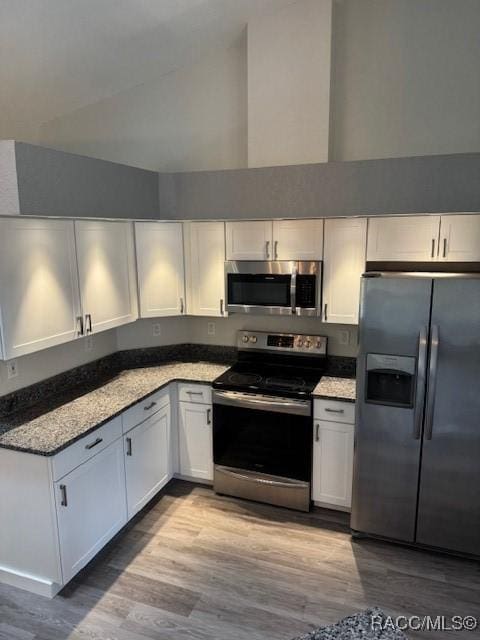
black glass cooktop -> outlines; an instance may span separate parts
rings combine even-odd
[[[304,397],[310,395],[322,376],[323,367],[316,367],[306,368],[288,365],[284,366],[276,364],[244,362],[238,362],[213,382],[213,388],[219,389],[261,393],[268,395],[280,395],[290,397]]]

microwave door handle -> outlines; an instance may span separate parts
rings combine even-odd
[[[292,314],[296,314],[296,290],[297,272],[297,268],[295,265],[292,270],[290,285],[291,308],[291,310]]]

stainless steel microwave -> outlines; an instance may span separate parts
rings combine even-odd
[[[314,261],[225,261],[225,272],[227,303],[226,308],[229,313],[243,313],[273,315],[291,315],[316,316],[320,315],[322,286],[322,262]]]

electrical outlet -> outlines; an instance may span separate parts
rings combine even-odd
[[[350,341],[350,333],[348,330],[344,330],[339,332],[339,343],[342,345],[349,345]]]
[[[93,336],[90,335],[86,337],[85,342],[85,351],[88,352],[92,351],[93,349]]]
[[[216,327],[214,322],[209,322],[207,328],[207,332],[209,336],[214,336],[216,331]]]
[[[154,337],[157,337],[161,335],[161,324],[159,323],[154,323],[152,326],[152,332]]]
[[[17,360],[11,360],[7,362],[7,375],[8,379],[12,379],[17,377],[19,373],[18,368],[18,364]]]

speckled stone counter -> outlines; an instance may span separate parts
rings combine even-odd
[[[227,370],[229,366],[208,362],[173,362],[166,364],[123,371],[104,384],[50,410],[39,405],[17,414],[0,418],[0,447],[46,456],[54,455],[74,442],[102,425],[125,410],[173,381],[180,381],[209,383]]]
[[[347,378],[323,376],[321,380],[315,388],[312,395],[317,398],[322,398],[334,400],[345,401],[354,403],[356,399],[356,378]]]

